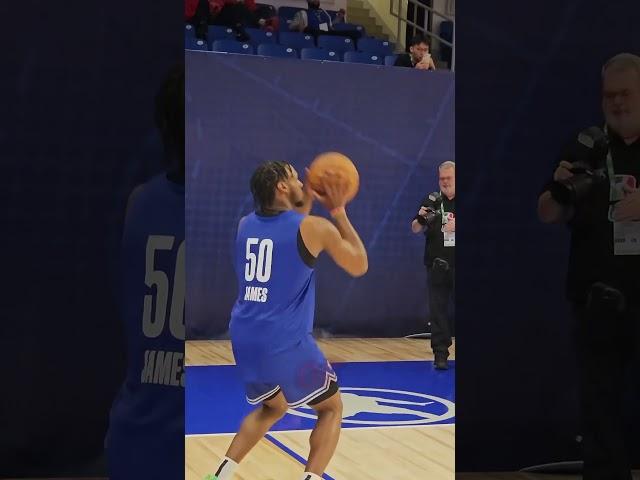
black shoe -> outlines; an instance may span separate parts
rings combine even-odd
[[[441,370],[447,370],[448,368],[448,364],[447,360],[448,356],[444,353],[436,353],[435,355],[434,364],[436,369]]]

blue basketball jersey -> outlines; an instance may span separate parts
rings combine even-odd
[[[230,330],[235,358],[244,378],[248,381],[258,380],[269,381],[266,377],[273,369],[266,361],[298,345],[312,334],[315,300],[315,271],[302,260],[298,245],[298,233],[304,215],[292,210],[273,216],[263,216],[253,213],[243,218],[239,225],[236,240],[235,264],[239,293],[231,315]]]
[[[168,180],[165,174],[160,174],[133,191],[128,203],[122,242],[121,310],[127,342],[127,367],[126,378],[112,406],[109,429],[105,443],[109,462],[110,478],[114,480],[129,478],[181,478],[183,474],[184,406],[184,348],[185,242],[184,186]]]

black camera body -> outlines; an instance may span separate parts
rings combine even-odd
[[[426,224],[430,224],[433,223],[437,216],[440,215],[440,212],[442,204],[442,196],[440,192],[431,192],[422,203],[422,205],[427,211]]]
[[[607,180],[606,160],[609,149],[609,138],[599,127],[591,127],[578,134],[575,146],[567,159],[572,165],[571,171],[574,175],[567,179],[553,182],[549,189],[552,196],[557,202],[563,205],[576,205],[582,202],[596,186]]]

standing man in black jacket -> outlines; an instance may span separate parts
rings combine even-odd
[[[602,106],[607,128],[592,127],[582,132],[573,146],[563,154],[551,180],[539,198],[538,213],[540,220],[546,223],[564,223],[570,228],[571,238],[567,284],[567,296],[572,305],[577,340],[582,404],[584,463],[583,479],[588,480],[632,480],[629,454],[630,436],[626,439],[629,412],[624,409],[625,394],[639,385],[637,371],[631,371],[640,350],[640,177],[640,56],[621,53],[607,62],[602,71]]]
[[[413,233],[423,233],[426,238],[424,260],[428,277],[428,287],[431,327],[431,347],[435,357],[434,364],[437,369],[446,370],[448,365],[449,348],[452,344],[452,331],[453,323],[448,317],[449,302],[452,298],[455,288],[455,161],[446,161],[439,166],[439,183],[440,191],[429,194],[423,202],[411,225]]]

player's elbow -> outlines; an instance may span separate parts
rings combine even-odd
[[[353,277],[356,278],[364,276],[368,270],[368,260],[366,255],[359,258],[357,263],[350,269],[348,273]]]

